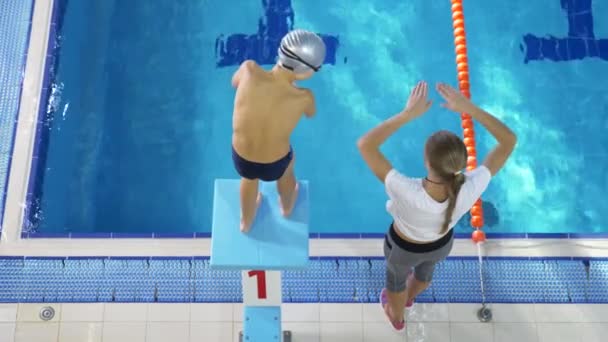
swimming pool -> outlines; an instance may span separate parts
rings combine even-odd
[[[356,151],[355,141],[364,131],[401,108],[408,88],[418,80],[456,82],[450,2],[340,0],[329,4],[321,0],[215,1],[132,1],[118,5],[116,1],[90,2],[57,0],[59,45],[55,54],[49,110],[38,133],[38,162],[30,178],[32,193],[26,230],[41,232],[93,232],[163,233],[210,232],[213,179],[237,177],[229,157],[233,92],[229,79],[246,52],[259,61],[271,61],[279,39],[291,25],[323,33],[332,46],[325,68],[305,84],[316,92],[318,116],[302,122],[292,140],[297,156],[296,175],[311,182],[311,231],[319,233],[381,233],[389,224],[382,187],[367,170]],[[475,100],[508,123],[520,137],[517,151],[484,196],[488,232],[607,232],[608,228],[603,190],[608,187],[606,144],[608,101],[604,95],[608,85],[595,81],[608,74],[608,20],[601,20],[608,11],[608,1],[549,1],[533,5],[523,0],[465,5],[472,93]],[[425,137],[440,128],[461,132],[459,117],[436,106],[429,114],[404,129],[384,147],[396,167],[413,176],[423,175],[421,152]],[[480,127],[476,129],[479,155],[484,156],[492,140]],[[457,230],[466,231],[466,217]]]

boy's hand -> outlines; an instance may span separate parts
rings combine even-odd
[[[420,81],[412,90],[404,110],[402,113],[412,118],[416,118],[420,116],[426,112],[431,106],[432,102],[428,100],[427,96],[428,94],[428,86],[426,82]]]
[[[475,105],[460,92],[448,85],[443,83],[438,83],[436,88],[439,93],[443,98],[446,102],[442,106],[458,113],[466,113],[470,112],[472,108],[475,108]]]

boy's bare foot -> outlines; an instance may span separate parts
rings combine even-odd
[[[280,204],[281,212],[284,217],[286,217],[290,216],[292,212],[296,202],[298,196],[299,184],[296,182],[294,190],[292,193],[291,198],[289,198],[284,201],[280,198],[279,199]]]
[[[245,218],[241,218],[240,231],[243,233],[248,233],[254,220],[260,205],[261,204],[262,196],[261,192],[258,192],[258,195],[256,201],[256,209],[254,213],[253,217],[250,218],[250,220],[246,220]]]

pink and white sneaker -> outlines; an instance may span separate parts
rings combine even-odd
[[[386,289],[381,290],[380,299],[380,303],[382,307],[387,318],[391,324],[392,328],[397,332],[403,332],[405,329],[405,321],[403,320],[400,322],[393,322],[390,317],[388,310],[390,310],[390,309],[387,304],[388,301],[386,293]]]

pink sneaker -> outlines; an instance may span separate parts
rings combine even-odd
[[[391,324],[392,328],[397,332],[403,332],[405,328],[405,321],[403,320],[400,322],[393,322],[391,319],[389,313],[388,315],[388,310],[390,310],[387,305],[387,301],[386,289],[381,290],[380,298],[380,302],[383,309],[387,318]]]

